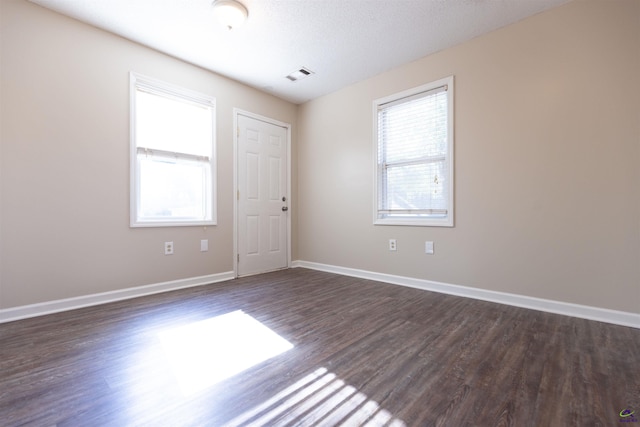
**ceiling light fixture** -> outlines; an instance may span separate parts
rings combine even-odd
[[[212,4],[214,16],[218,19],[218,21],[224,25],[230,30],[243,24],[248,19],[248,10],[244,5],[234,0],[215,0]]]

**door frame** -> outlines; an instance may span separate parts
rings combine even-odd
[[[239,216],[238,207],[238,146],[239,129],[238,118],[240,115],[281,127],[286,128],[286,153],[287,157],[286,166],[286,195],[289,209],[286,218],[286,230],[287,234],[286,239],[286,254],[287,268],[291,268],[291,217],[292,213],[291,192],[291,124],[279,121],[274,119],[234,107],[233,112],[233,265],[234,277],[238,278],[238,240],[239,236],[238,221]]]

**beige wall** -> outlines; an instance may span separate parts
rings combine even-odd
[[[1,35],[0,232],[0,309],[229,271],[233,270],[233,149],[232,128],[234,107],[293,124],[295,156],[296,106],[110,34],[67,18],[22,0],[1,0]],[[217,100],[218,206],[218,225],[213,227],[183,227],[140,229],[129,229],[129,71],[133,71],[215,96]],[[175,241],[175,256],[163,256],[163,241]],[[200,239],[209,239],[209,252],[199,252]]]
[[[579,0],[302,105],[299,112],[299,218],[298,239],[300,260],[328,264],[637,313],[640,309],[640,5],[637,0],[594,1]],[[373,226],[372,100],[450,75],[455,75],[455,228]],[[435,256],[424,255],[424,241],[435,241]],[[388,238],[398,239],[398,252],[387,251]]]
[[[640,312],[640,3],[635,0],[593,1],[579,0],[365,81],[299,107],[21,0],[0,0],[0,309],[228,271],[233,267],[232,108],[237,107],[293,124],[293,259],[310,261],[632,312]],[[131,70],[216,96],[218,129],[218,227],[129,229],[129,155],[128,74]],[[433,228],[372,226],[372,100],[449,75],[456,75],[456,228]],[[163,241],[174,240],[177,254],[163,256]],[[424,240],[435,240],[435,256],[423,254]],[[199,239],[209,238],[209,253],[199,253]],[[398,252],[387,251],[387,239],[398,238]]]

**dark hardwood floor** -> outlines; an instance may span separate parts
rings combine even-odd
[[[605,426],[640,425],[640,330],[303,269],[293,269],[8,323],[0,324],[0,426],[266,426],[295,425],[482,426]],[[207,320],[239,309],[293,344],[293,348],[220,382],[186,396],[172,367],[160,331]],[[201,333],[195,353],[220,355],[229,347]],[[197,354],[184,365],[199,369],[195,379],[207,380],[206,367],[197,367]],[[623,409],[636,410],[636,415],[620,417]],[[252,349],[241,351],[252,356]]]

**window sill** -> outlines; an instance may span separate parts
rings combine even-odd
[[[413,219],[407,218],[403,219],[397,218],[376,218],[374,221],[374,225],[401,226],[409,226],[432,227],[454,227],[453,220],[452,218],[448,218],[436,219],[432,218],[428,219]]]
[[[138,221],[139,222],[131,222],[130,225],[131,228],[138,228],[161,227],[176,227],[199,226],[213,226],[217,225],[217,221],[146,221],[142,222]]]

